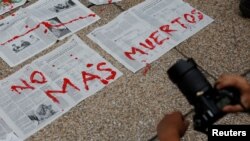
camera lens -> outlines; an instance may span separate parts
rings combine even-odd
[[[197,65],[194,60],[190,58],[191,59],[186,60],[182,60],[182,59],[176,62],[167,72],[169,77],[172,82],[176,84],[181,91],[188,100],[190,104],[194,104],[197,98],[197,95],[195,95],[199,92],[205,92],[212,89],[212,87],[205,77],[197,67]]]

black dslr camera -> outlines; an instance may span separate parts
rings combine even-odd
[[[193,59],[188,59],[186,60],[180,60],[175,63],[167,72],[169,77],[171,81],[177,85],[180,90],[187,99],[190,104],[194,106],[195,114],[193,118],[194,124],[194,129],[207,134],[209,127],[219,119],[223,117],[227,113],[223,113],[222,108],[226,105],[240,104],[240,95],[238,90],[230,87],[222,90],[218,90],[211,85],[206,78],[197,67],[197,65]]]

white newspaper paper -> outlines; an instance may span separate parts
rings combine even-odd
[[[0,141],[21,141],[15,134],[12,130],[2,118],[0,116]]]
[[[88,1],[96,5],[108,4],[115,3],[123,0],[90,0]]]
[[[16,0],[16,3],[4,4],[0,5],[0,15],[1,15],[14,9],[26,3],[27,0]]]
[[[157,59],[168,51],[200,30],[211,23],[214,20],[209,17],[181,0],[148,0],[140,4],[119,15],[116,19],[105,25],[96,29],[87,36],[97,43],[105,50],[120,62],[131,71],[135,72]]]
[[[120,77],[123,74],[99,55],[95,51],[91,49],[75,35],[68,41],[68,42],[50,53],[28,65],[12,75],[1,81],[0,86],[1,95],[0,96],[0,114],[3,119],[20,139],[25,139],[45,126],[57,118],[77,104],[86,98],[92,95]]]
[[[10,16],[0,21],[0,54],[1,58],[5,60],[11,67],[13,67],[25,61],[38,53],[54,44],[58,39],[61,40],[70,35],[95,22],[101,18],[89,9],[84,6],[77,0],[43,0],[37,2],[29,7],[25,9],[20,10],[12,16]]]
[[[47,48],[56,42],[57,39],[49,30],[46,32],[43,32],[47,30],[47,27],[42,24],[41,24],[35,19],[31,17],[27,16],[27,15],[23,10],[19,10],[15,15],[16,16],[10,16],[0,21],[0,54],[1,58],[7,62],[11,67],[15,66],[21,63]]]
[[[68,36],[72,35],[74,33],[95,22],[101,18],[77,0],[41,0],[36,3],[26,8],[26,12],[35,17],[40,21],[46,21],[52,25],[49,29],[55,36],[61,40]]]

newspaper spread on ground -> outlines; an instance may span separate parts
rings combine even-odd
[[[115,3],[123,0],[90,0],[88,1],[96,5],[108,4]]]
[[[10,16],[0,21],[0,54],[1,58],[7,62],[11,67],[15,66],[21,63],[40,52],[55,43],[57,39],[50,31],[47,31],[47,27],[35,19],[31,17],[27,16],[27,15],[22,9],[17,12],[16,12],[14,16]]]
[[[211,23],[214,20],[181,0],[148,0],[126,11],[121,14],[111,22],[103,26],[96,29],[87,36],[96,42],[105,50],[120,62],[131,71],[135,72],[142,68],[153,61],[157,59],[168,51],[200,30]]]
[[[72,35],[74,33],[95,22],[101,18],[77,0],[41,0],[36,3],[30,6],[25,9],[29,14],[35,17],[40,21],[46,21],[55,26],[49,26],[49,30],[58,38],[61,40],[68,36]]]
[[[39,1],[27,8],[21,9],[16,13],[0,21],[0,54],[1,58],[5,60],[11,67],[15,66],[23,62],[45,49],[49,47],[57,41],[57,39],[62,39],[93,23],[101,18],[89,9],[84,6],[77,0],[42,0],[44,1]]]
[[[14,9],[26,3],[27,0],[16,0],[12,3],[3,3],[3,1],[0,5],[0,15],[1,15]]]
[[[82,100],[92,95],[120,77],[123,74],[113,66],[93,50],[91,49],[74,34],[73,37],[65,44],[39,59],[30,64],[25,66],[17,72],[1,81],[0,86],[1,95],[0,96],[0,114],[3,119],[20,139],[25,139],[51,122],[66,112]]]

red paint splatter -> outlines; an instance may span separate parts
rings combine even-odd
[[[17,14],[13,13],[12,12],[11,16],[15,16]]]
[[[45,29],[44,31],[45,35],[48,31],[48,29]]]
[[[68,85],[75,89],[75,90],[80,91],[80,89],[75,85],[67,78],[64,78],[62,88],[61,90],[48,90],[45,92],[48,97],[52,99],[53,102],[58,103],[59,103],[59,100],[54,96],[52,95],[55,93],[63,94],[67,93],[67,87]]]
[[[93,66],[93,64],[87,64],[86,66],[89,68]]]
[[[90,14],[86,16],[81,16],[77,18],[64,23],[56,24],[52,24],[46,21],[44,21],[38,24],[34,27],[30,29],[24,33],[19,35],[17,35],[6,41],[0,44],[1,45],[3,46],[4,45],[22,37],[39,28],[40,28],[41,24],[42,25],[48,28],[57,27],[65,26],[66,25],[72,23],[76,21],[85,19],[89,17],[94,17],[97,15],[95,14]]]
[[[147,63],[145,68],[143,72],[143,75],[146,76],[146,75],[151,68],[151,65],[148,63]]]

